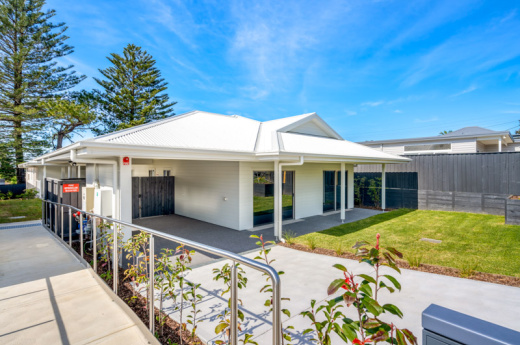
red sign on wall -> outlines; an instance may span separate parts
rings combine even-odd
[[[130,162],[129,157],[123,157],[123,165],[127,165],[131,164],[128,162]]]
[[[63,184],[63,193],[68,193],[79,192],[79,184]]]

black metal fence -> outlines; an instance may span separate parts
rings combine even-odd
[[[14,184],[0,185],[0,193],[7,195],[10,191],[13,195],[13,197],[15,197],[23,193],[26,188],[26,184],[24,183],[22,184]]]
[[[396,164],[390,164],[386,165],[387,177],[387,208],[397,208],[394,200],[412,198],[409,204],[414,204],[413,180],[412,176],[401,175],[400,180],[407,182],[397,188],[390,179],[393,173],[416,173],[417,201],[417,206],[412,208],[439,210],[449,210],[503,215],[505,208],[505,199],[510,195],[520,195],[520,152],[505,152],[503,153],[448,154],[438,155],[426,155],[406,156],[412,159],[410,163]],[[363,173],[377,173],[381,176],[381,165],[361,165],[355,168],[356,175]]]

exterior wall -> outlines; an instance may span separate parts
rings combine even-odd
[[[324,131],[311,121],[303,124],[289,131],[289,132],[294,133],[305,134],[317,136],[328,137],[327,133]]]
[[[513,143],[515,144],[510,144],[506,146],[503,146],[502,149],[503,152],[520,152],[520,143]]]
[[[477,153],[481,153],[486,152],[486,144],[485,146],[482,142],[478,142],[477,140]]]
[[[328,164],[306,163],[301,166],[288,166],[283,168],[283,170],[295,172],[295,193],[294,210],[295,219],[308,217],[323,214],[323,171],[330,170],[340,170],[340,164]],[[260,163],[240,162],[239,173],[239,197],[241,201],[239,207],[239,230],[244,230],[253,228],[253,171],[274,171],[274,162],[264,163]],[[353,171],[353,165],[346,165],[346,170]]]
[[[452,150],[452,153],[476,153],[477,151],[477,144],[476,139],[467,139],[469,140],[465,140],[453,141],[451,146]]]
[[[402,144],[389,144],[387,145],[383,145],[383,152],[391,154],[399,155],[403,155],[404,153],[404,145]],[[373,146],[373,148],[378,148],[377,146]]]

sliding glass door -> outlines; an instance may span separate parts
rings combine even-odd
[[[253,174],[253,222],[254,226],[271,223],[274,223],[274,172],[270,171],[255,171]],[[284,220],[294,218],[294,171],[282,171],[282,217]]]
[[[341,171],[323,171],[323,188],[324,192],[323,199],[323,212],[338,210],[341,208]],[[346,181],[348,176],[348,172],[346,172],[345,183],[345,206],[347,207],[348,194],[347,192]]]

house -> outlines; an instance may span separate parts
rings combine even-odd
[[[360,142],[360,144],[388,153],[398,155],[437,154],[472,153],[513,152],[520,152],[520,138],[513,136],[507,131],[495,131],[480,127],[466,127],[446,134],[430,137],[424,137],[404,139],[379,140]]]
[[[313,113],[262,122],[236,115],[224,115],[198,111],[193,111],[185,114],[78,142],[41,156],[22,165],[27,169],[27,182],[43,194],[43,181],[47,178],[85,178],[82,209],[129,222],[138,216],[173,213],[238,230],[248,230],[265,223],[274,223],[275,235],[280,238],[283,219],[297,219],[321,214],[334,209],[340,209],[341,219],[345,219],[345,209],[354,207],[353,169],[356,164],[386,164],[406,162],[410,159],[393,155],[345,140],[319,116]]]

